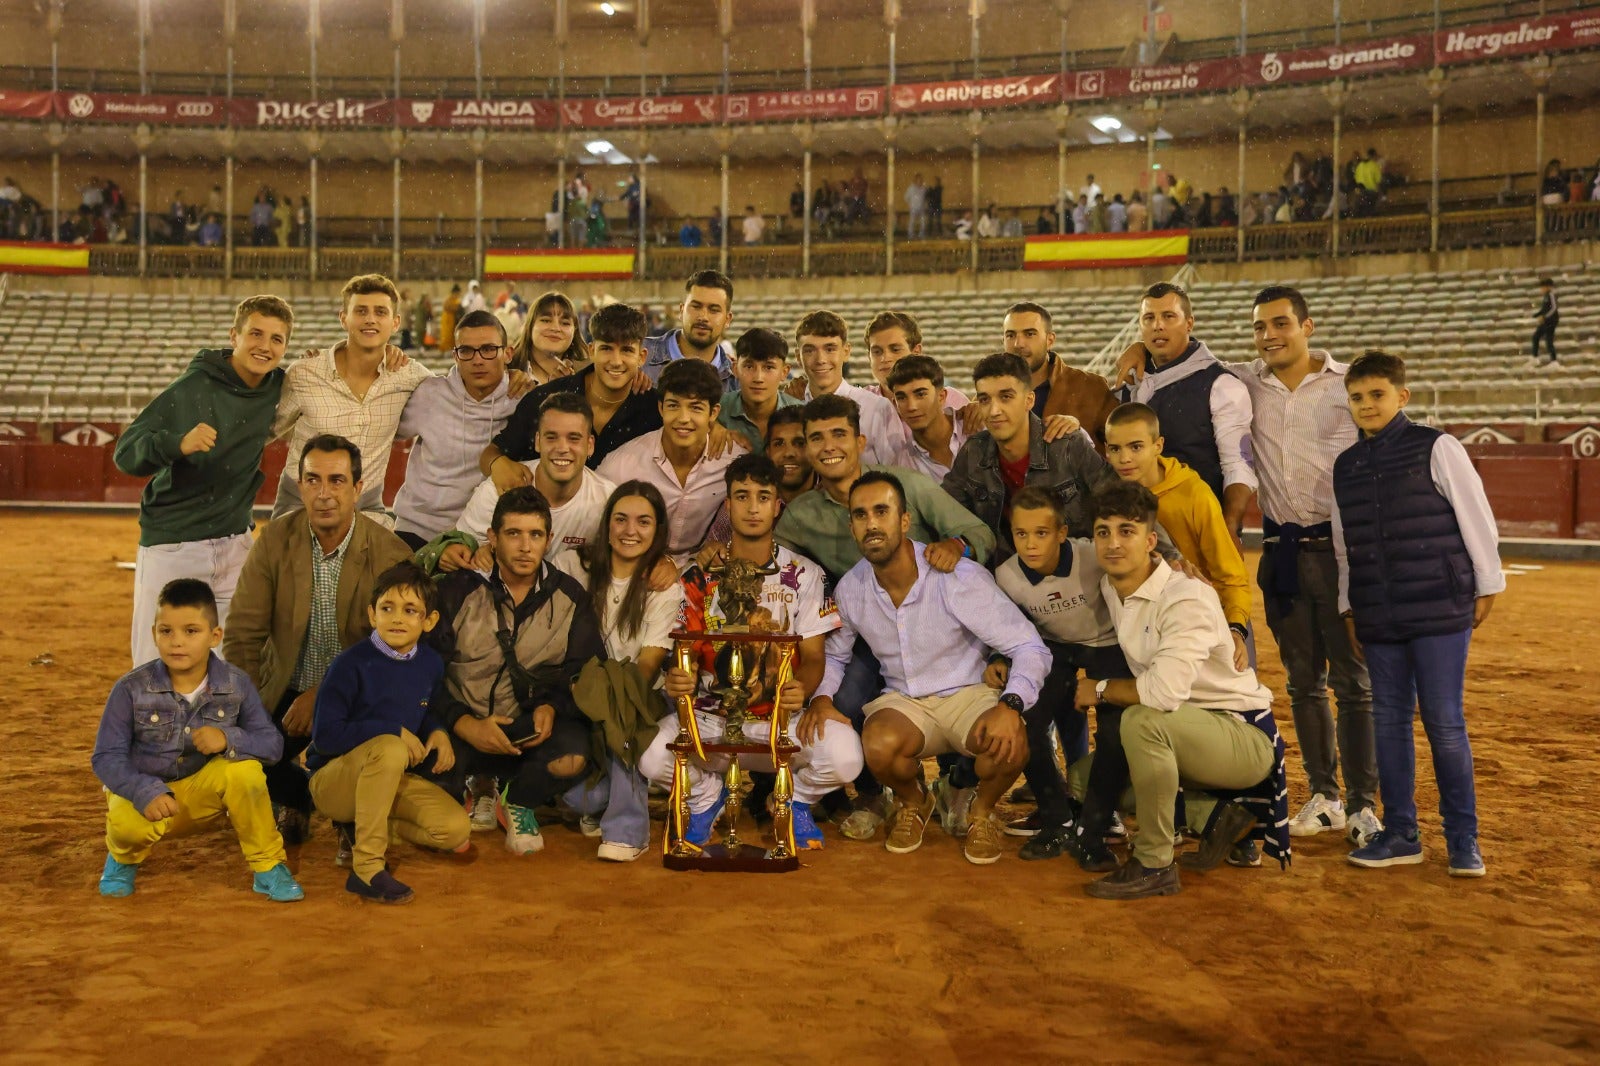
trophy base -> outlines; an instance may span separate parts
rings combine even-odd
[[[668,869],[686,871],[757,873],[774,873],[791,872],[800,869],[800,857],[792,855],[784,858],[770,858],[771,850],[751,844],[741,844],[733,852],[721,843],[708,845],[699,855],[675,856],[669,852],[663,856],[663,866]]]

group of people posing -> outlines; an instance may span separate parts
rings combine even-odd
[[[777,705],[794,721],[794,835],[801,848],[822,847],[821,819],[899,855],[918,849],[935,818],[976,865],[999,861],[1012,834],[1025,861],[1068,857],[1093,873],[1090,895],[1123,900],[1180,891],[1180,872],[1288,861],[1291,837],[1346,830],[1357,866],[1420,863],[1411,726],[1418,705],[1433,752],[1451,875],[1482,875],[1462,691],[1469,638],[1502,588],[1494,520],[1465,452],[1453,438],[1407,420],[1404,363],[1377,351],[1346,365],[1311,347],[1315,323],[1299,291],[1271,285],[1250,306],[1258,359],[1228,367],[1197,338],[1188,293],[1161,283],[1140,295],[1141,341],[1124,353],[1113,387],[1058,358],[1050,312],[1034,302],[1009,307],[965,394],[949,383],[909,313],[882,311],[862,331],[874,384],[846,381],[852,335],[838,314],[814,310],[788,336],[757,327],[728,342],[734,284],[707,270],[687,279],[678,331],[648,338],[643,314],[622,303],[598,309],[582,339],[568,301],[540,297],[519,353],[486,309],[460,318],[450,373],[437,376],[392,348],[400,295],[381,275],[353,277],[340,296],[345,341],[284,365],[295,317],[282,298],[257,295],[238,305],[228,348],[205,349],[118,439],[117,466],[143,477],[129,672],[109,696],[92,763],[109,796],[102,894],[126,896],[155,843],[229,818],[262,893],[277,901],[303,897],[285,861],[318,810],[332,821],[349,892],[380,903],[413,898],[385,861],[397,840],[446,853],[467,851],[473,832],[500,829],[511,852],[537,853],[554,815],[596,840],[600,860],[631,861],[649,850],[649,784],[669,785],[680,712],[719,730],[721,674],[709,643],[679,661],[672,633],[722,630],[749,613],[748,589],[722,602],[724,573],[759,574],[762,616],[800,641],[791,681],[756,695],[746,733],[761,738]],[[1283,744],[1255,664],[1251,587],[1238,537],[1252,498],[1259,498],[1266,540],[1257,580],[1281,658],[1311,798],[1289,818]],[[727,755],[710,754],[690,765],[688,843],[708,847],[725,812]],[[272,519],[251,534],[265,444],[290,438]],[[404,482],[388,511],[382,484],[393,441],[412,440]],[[995,808],[1021,776],[1036,810],[1003,824]],[[762,820],[766,795],[759,787],[744,802]],[[759,783],[772,765],[743,755]]]

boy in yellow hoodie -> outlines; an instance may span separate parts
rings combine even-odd
[[[1184,558],[1196,566],[1217,591],[1233,639],[1235,668],[1242,671],[1250,662],[1247,640],[1252,603],[1249,580],[1240,551],[1229,530],[1215,494],[1193,469],[1174,458],[1165,457],[1157,412],[1142,403],[1126,403],[1113,410],[1105,426],[1106,458],[1121,479],[1139,483],[1153,492],[1158,503],[1157,520]]]

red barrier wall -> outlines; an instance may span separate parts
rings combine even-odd
[[[1600,538],[1600,459],[1575,458],[1570,446],[1549,444],[1510,445],[1469,445],[1467,449],[1483,480],[1503,536]],[[145,479],[127,477],[113,466],[111,445],[85,446],[28,442],[0,446],[0,501],[137,503]],[[256,500],[262,505],[271,505],[288,449],[283,441],[268,445],[261,465],[266,477]],[[391,504],[404,478],[411,442],[394,444],[385,474],[385,502]],[[1246,524],[1259,524],[1259,513],[1252,504]]]

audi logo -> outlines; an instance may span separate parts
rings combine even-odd
[[[192,101],[190,102],[180,102],[176,107],[175,112],[178,116],[191,117],[208,117],[214,113],[216,107],[211,102],[201,101]]]

